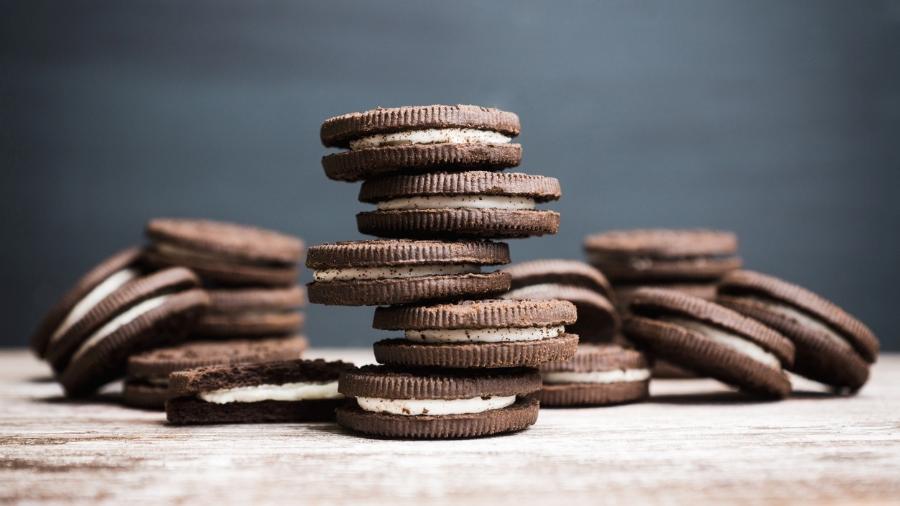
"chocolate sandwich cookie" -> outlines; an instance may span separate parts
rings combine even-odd
[[[538,401],[532,395],[541,388],[541,377],[535,370],[517,369],[498,371],[470,370],[400,370],[383,366],[365,366],[358,370],[342,373],[339,384],[339,392],[356,400],[337,409],[337,422],[346,428],[377,437],[431,439],[472,438],[523,430],[535,422],[538,414]]]
[[[130,281],[106,297],[77,322],[53,345],[47,349],[47,358],[58,372],[58,379],[69,397],[84,396],[92,393],[101,386],[124,375],[128,356],[152,348],[175,343],[187,335],[196,319],[209,304],[209,296],[199,287],[199,279],[190,271],[183,268],[170,268]]]
[[[160,266],[183,266],[192,269],[204,280],[224,285],[258,285],[281,286],[296,284],[298,275],[298,265],[303,252],[303,243],[296,237],[254,227],[214,221],[186,219],[154,219],[147,224],[146,233],[152,242],[146,255],[150,262]]]
[[[194,333],[203,336],[240,336],[286,334],[297,332],[301,329],[304,315],[297,310],[304,304],[304,294],[302,288],[298,286],[284,288],[240,288],[207,290],[211,301],[210,307],[196,323]]]
[[[619,404],[643,400],[648,397],[649,392],[650,372],[648,362],[642,353],[613,344],[581,344],[573,358],[566,361],[543,364],[540,368],[543,384],[540,396],[541,406],[595,406]]]
[[[868,379],[869,365],[875,362],[879,349],[878,339],[867,326],[831,302],[801,287],[767,275],[749,271],[738,271],[725,276],[720,287],[718,302],[776,329],[792,341],[796,349],[796,358],[790,371],[837,388],[844,388],[855,391],[862,387]]]
[[[136,407],[150,409],[163,409],[168,393],[169,375],[174,372],[198,367],[247,363],[259,363],[290,360],[299,358],[308,345],[306,338],[301,336],[258,338],[246,340],[235,339],[224,341],[192,341],[177,346],[157,349],[131,356],[128,361],[128,368],[123,390],[123,397],[125,404]]]
[[[710,280],[692,283],[688,282],[674,282],[642,283],[627,284],[617,283],[614,288],[616,305],[620,312],[625,312],[627,309],[633,294],[637,291],[644,288],[661,289],[673,290],[706,300],[710,301],[714,301],[716,297],[716,293],[719,277],[714,280]]]
[[[717,304],[671,290],[644,289],[636,292],[631,300],[630,313],[623,324],[626,337],[652,354],[699,373],[732,385],[747,392],[767,397],[784,398],[790,393],[791,384],[783,368],[792,365],[794,358],[794,347],[790,340],[768,327]]]
[[[133,247],[119,252],[105,260],[85,274],[57,303],[46,315],[30,339],[31,348],[36,355],[43,358],[48,346],[58,340],[75,322],[79,320],[102,300],[123,285],[142,274],[141,257],[141,248]]]
[[[432,105],[376,109],[364,112],[347,114],[327,119],[321,127],[321,141],[327,147],[346,148],[350,150],[324,156],[322,162],[326,175],[333,180],[356,181],[387,174],[480,169],[500,170],[519,165],[521,158],[521,145],[509,142],[520,133],[519,117],[513,113],[471,105]]]
[[[480,272],[483,266],[509,263],[509,253],[507,244],[483,241],[453,242],[399,240],[372,240],[322,244],[310,248],[306,264],[313,272],[314,281],[307,285],[310,302],[329,305],[377,305],[404,304],[426,301],[487,297],[507,291],[509,287],[509,276],[501,272]]]
[[[588,236],[583,243],[590,262],[598,268],[616,284],[631,281],[649,282],[667,280],[706,280],[715,279],[741,266],[741,261],[737,254],[737,240],[735,235],[729,232],[708,230],[638,230],[612,231]]]
[[[474,171],[455,173],[442,172],[416,175],[401,175],[368,180],[361,186],[359,201],[377,205],[377,210],[356,214],[359,232],[382,237],[421,238],[517,238],[557,233],[559,223],[559,212],[535,209],[536,204],[559,199],[561,192],[558,179],[517,173],[504,173]]]
[[[166,412],[168,421],[173,424],[277,423],[320,421],[334,420],[334,409],[346,400],[338,391],[338,378],[342,372],[354,369],[352,364],[339,361],[329,362],[321,360],[293,360],[289,361],[204,367],[172,373],[169,377],[169,388]]]
[[[582,342],[586,341],[610,341],[621,331],[621,323],[618,313],[612,303],[604,296],[592,290],[575,286],[569,286],[558,284],[546,283],[517,288],[505,294],[501,298],[516,300],[565,300],[575,305],[577,312],[577,321],[566,326],[567,331],[578,335]]]
[[[563,259],[545,259],[517,263],[503,268],[512,278],[511,286],[513,290],[531,285],[546,284],[552,284],[572,286],[588,289],[603,295],[607,300],[614,302],[615,296],[612,287],[604,274],[596,268],[582,261]]]
[[[429,306],[406,306],[378,307],[375,312],[373,328],[385,330],[404,330],[404,338],[385,339],[374,344],[375,359],[380,363],[406,367],[481,368],[534,367],[546,362],[566,360],[575,354],[579,336],[566,333],[564,327],[576,321],[576,307],[565,300],[479,300]]]

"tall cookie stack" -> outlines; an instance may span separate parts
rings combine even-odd
[[[341,375],[339,390],[356,402],[338,409],[338,422],[351,430],[383,437],[412,438],[475,437],[524,429],[535,422],[539,406],[533,394],[541,388],[540,376],[534,368],[545,362],[566,360],[574,354],[579,337],[565,332],[564,325],[575,323],[575,307],[567,301],[490,299],[510,289],[510,275],[502,272],[483,272],[482,268],[510,263],[508,245],[490,240],[556,233],[559,222],[559,213],[536,209],[536,204],[560,198],[559,183],[553,178],[498,171],[519,165],[522,146],[510,142],[520,132],[519,118],[513,113],[474,106],[432,106],[378,109],[330,118],[321,127],[323,145],[346,150],[325,156],[322,161],[327,177],[342,181],[363,181],[359,199],[377,208],[357,215],[358,230],[382,239],[324,244],[310,248],[306,265],[313,270],[314,281],[307,286],[311,303],[376,306],[374,327],[405,332],[402,337],[378,341],[373,349],[380,366],[369,366]]]

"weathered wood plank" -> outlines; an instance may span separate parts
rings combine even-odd
[[[61,400],[59,387],[46,380],[47,370],[24,352],[0,352],[0,502],[19,501],[237,503],[280,501],[297,503],[410,504],[426,501],[449,504],[574,504],[607,501],[685,502],[726,500],[742,502],[786,501],[823,502],[889,502],[900,498],[900,355],[886,355],[876,367],[871,382],[857,398],[831,398],[809,382],[797,381],[804,393],[781,403],[752,403],[709,380],[655,382],[653,402],[621,407],[571,410],[542,410],[537,426],[518,435],[471,441],[404,442],[366,439],[348,435],[330,424],[196,427],[168,427],[159,413],[130,410],[109,401],[72,403]],[[371,352],[359,350],[317,350],[316,356],[371,361]]]

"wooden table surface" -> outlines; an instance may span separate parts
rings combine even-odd
[[[24,351],[0,351],[0,502],[169,503],[208,504],[282,502],[297,504],[424,504],[595,504],[599,501],[677,503],[702,501],[763,502],[849,502],[888,503],[900,501],[900,355],[882,355],[870,382],[856,398],[831,397],[811,383],[797,380],[800,393],[790,400],[772,403],[751,402],[710,380],[655,381],[652,386],[653,399],[647,403],[607,408],[542,410],[537,424],[523,433],[495,438],[455,441],[386,441],[356,437],[331,424],[310,424],[168,427],[161,413],[127,409],[116,404],[115,394],[90,402],[65,402],[57,385],[48,380],[48,370]],[[329,350],[312,351],[311,356],[371,362],[369,350]]]

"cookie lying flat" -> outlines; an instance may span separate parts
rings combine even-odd
[[[133,247],[119,252],[105,260],[85,274],[59,301],[46,315],[30,339],[31,348],[36,355],[43,358],[48,346],[58,340],[75,322],[79,320],[102,300],[111,293],[126,283],[142,274],[141,258],[141,248]]]
[[[878,339],[867,326],[829,301],[803,288],[767,275],[749,271],[737,271],[725,277],[720,287],[718,302],[750,317],[754,318],[777,330],[793,341],[796,351],[796,358],[790,370],[809,378],[839,388],[845,388],[855,391],[862,387],[868,379],[870,364],[875,362],[879,349]]]
[[[296,237],[254,227],[204,220],[178,219],[154,219],[147,224],[146,233],[152,242],[146,256],[150,262],[162,266],[183,266],[192,269],[204,280],[226,285],[243,285],[254,284],[276,286],[295,285],[298,274],[298,264],[303,252],[303,243]]]
[[[567,331],[577,334],[582,341],[610,341],[619,333],[621,326],[619,315],[612,303],[604,296],[592,290],[579,287],[554,284],[538,284],[512,290],[501,297],[505,299],[522,300],[564,300],[573,303],[577,310],[577,322],[566,326]]]
[[[321,127],[321,141],[327,147],[349,148],[349,151],[326,155],[321,161],[327,177],[335,180],[356,181],[386,174],[424,172],[442,170],[501,169],[517,166],[521,159],[521,145],[509,143],[520,131],[518,115],[500,110],[469,105],[433,105],[375,109],[360,113],[351,113],[327,119]]]
[[[642,353],[613,344],[581,344],[573,358],[566,361],[543,364],[540,368],[543,384],[540,396],[541,406],[594,406],[619,404],[643,400],[647,398],[649,393],[650,369],[646,359]]]
[[[47,349],[47,356],[58,372],[58,379],[69,397],[90,395],[103,385],[124,375],[128,356],[150,348],[176,343],[190,331],[195,320],[209,304],[209,297],[199,287],[199,281],[191,271],[183,268],[171,268],[138,278],[127,283],[102,300],[53,345]]]
[[[320,360],[294,360],[290,361],[205,367],[172,373],[169,378],[169,390],[166,411],[168,421],[173,424],[275,423],[284,422],[325,421],[334,419],[334,409],[345,400],[338,390],[337,380],[341,373],[355,368],[352,364],[339,361],[331,362]]]
[[[729,232],[706,230],[642,230],[638,229],[607,232],[586,237],[583,245],[590,261],[615,283],[632,280],[644,282],[651,280],[683,280],[714,279],[740,267],[741,261],[737,254],[737,240],[735,235]]]
[[[615,295],[612,287],[603,273],[595,267],[581,261],[564,259],[543,259],[516,263],[502,269],[512,277],[511,287],[513,290],[527,286],[541,284],[554,284],[579,287],[594,291],[602,295],[611,302],[615,302]]]
[[[561,192],[558,179],[517,173],[474,172],[401,175],[368,180],[361,186],[359,201],[377,205],[377,210],[357,214],[357,222],[360,233],[384,237],[421,238],[517,238],[557,233],[560,213],[534,209],[537,203],[559,199]]]
[[[124,404],[147,409],[163,409],[168,393],[169,375],[174,372],[198,367],[244,363],[259,363],[290,360],[299,358],[308,345],[306,338],[300,336],[242,339],[207,341],[192,341],[173,347],[157,349],[131,356],[128,361],[128,369],[123,391]]]
[[[480,368],[535,367],[545,362],[569,359],[575,352],[579,336],[565,333],[564,326],[574,323],[576,316],[575,306],[566,301],[506,300],[480,300],[430,306],[408,306],[378,307],[375,312],[373,328],[385,330],[404,330],[404,338],[387,339],[375,343],[374,351],[377,362],[391,365],[411,367]]]
[[[764,396],[782,398],[790,393],[791,385],[783,369],[793,363],[794,347],[788,339],[768,327],[717,304],[670,290],[645,289],[635,292],[630,307],[631,316],[625,319],[624,330],[627,338],[657,356],[689,369],[732,385],[742,390]]]
[[[306,264],[313,272],[314,281],[307,285],[310,302],[329,305],[381,305],[414,303],[421,301],[487,297],[507,291],[509,287],[509,275],[499,272],[481,273],[483,266],[509,263],[509,253],[507,244],[482,241],[458,242],[396,240],[373,240],[331,243],[314,246],[309,251]]]
[[[287,334],[298,332],[303,325],[303,314],[297,310],[304,304],[304,291],[298,286],[283,288],[240,288],[207,290],[211,300],[211,306],[197,322],[194,329],[196,335],[218,337]]]
[[[382,366],[366,366],[356,371],[345,372],[340,378],[339,391],[347,396],[357,398],[355,403],[337,408],[337,420],[340,425],[355,431],[379,437],[436,439],[471,438],[523,430],[535,422],[538,414],[538,401],[530,396],[541,388],[540,376],[535,370],[519,369],[496,371],[470,370],[414,370],[404,371]]]

